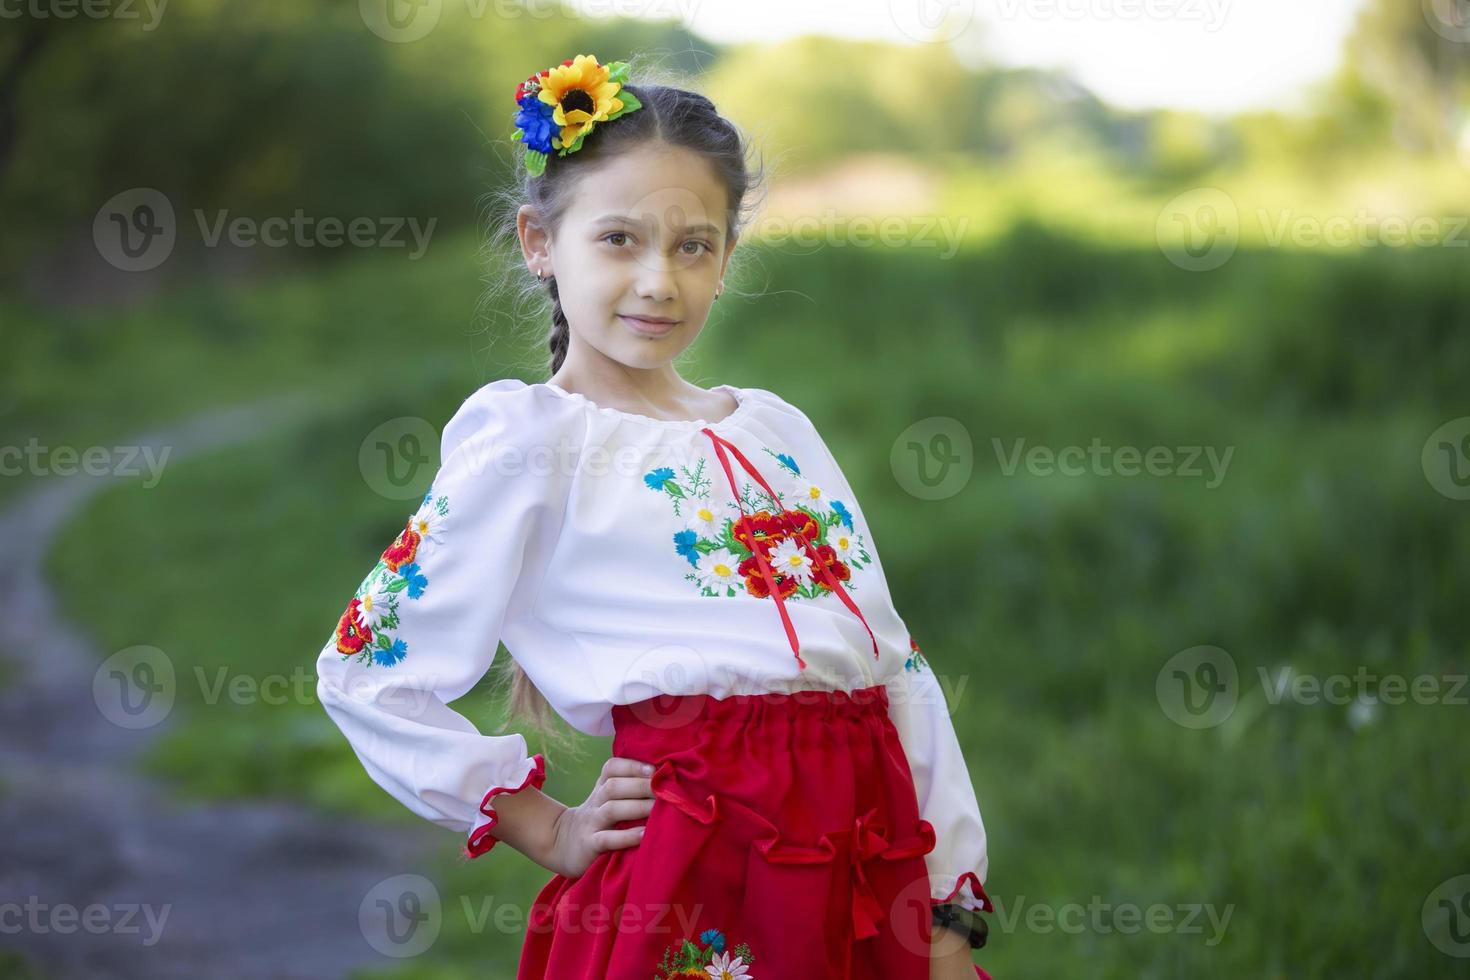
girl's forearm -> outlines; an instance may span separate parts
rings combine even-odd
[[[498,819],[492,834],[499,840],[520,852],[550,871],[558,819],[569,808],[535,787],[528,786],[514,793],[498,794],[492,801]]]

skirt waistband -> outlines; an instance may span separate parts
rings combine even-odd
[[[710,694],[680,695],[664,694],[633,703],[612,705],[612,715],[615,731],[641,727],[662,729],[677,728],[698,722],[757,724],[773,715],[806,719],[846,717],[875,714],[887,715],[889,702],[886,685],[876,685],[851,691],[813,689],[790,692],[768,692],[756,694],[737,694],[718,699]]]

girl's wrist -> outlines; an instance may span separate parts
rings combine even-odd
[[[491,834],[503,843],[507,844],[544,868],[553,869],[557,830],[561,817],[569,808],[535,787],[528,786],[514,793],[498,794],[494,801],[498,821]]]

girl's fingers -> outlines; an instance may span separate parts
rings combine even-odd
[[[655,767],[640,760],[616,756],[611,758],[603,765],[602,774],[603,778],[618,776],[637,776],[648,777],[652,775]]]
[[[639,819],[649,816],[655,801],[651,799],[623,799],[609,801],[601,805],[599,809],[601,814],[612,823],[622,820]]]
[[[643,826],[620,830],[601,830],[592,834],[591,839],[595,847],[600,851],[628,848],[638,844],[643,838]]]
[[[653,796],[651,786],[651,778],[643,777],[616,777],[605,779],[601,788],[605,800],[629,798],[644,798]]]

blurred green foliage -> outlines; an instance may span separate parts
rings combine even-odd
[[[1464,709],[1448,705],[1383,706],[1371,724],[1355,728],[1345,705],[1268,704],[1257,672],[1451,674],[1467,668],[1457,586],[1470,578],[1470,531],[1419,470],[1426,434],[1463,404],[1465,332],[1447,327],[1470,293],[1451,256],[1377,251],[1326,257],[1243,252],[1209,276],[1182,273],[1148,250],[1107,249],[1026,224],[947,263],[906,251],[756,255],[771,277],[765,298],[723,308],[682,367],[687,376],[768,387],[804,408],[829,439],[868,515],[901,611],[945,682],[992,837],[991,891],[1018,920],[995,928],[982,962],[1001,975],[1035,967],[1116,977],[1249,974],[1428,976],[1442,960],[1422,937],[1419,903],[1470,846],[1464,779],[1432,759],[1463,732]],[[73,616],[92,625],[107,650],[147,641],[206,677],[307,673],[351,590],[405,516],[405,506],[364,491],[355,456],[362,434],[386,416],[421,415],[439,425],[478,383],[509,373],[535,380],[539,324],[501,340],[422,326],[412,334],[413,357],[343,368],[333,356],[302,367],[329,393],[321,412],[258,443],[179,466],[158,488],[120,487],[67,529],[50,566]],[[204,704],[200,685],[181,684],[181,722],[149,763],[187,794],[296,796],[342,812],[414,820],[370,782],[317,704]],[[408,342],[393,307],[377,311],[361,297],[394,294],[448,311],[437,291],[464,268],[453,260],[439,273],[378,259],[355,264],[311,293],[290,284],[214,296],[223,307],[249,300],[285,333],[323,308],[352,307],[356,347],[401,351]],[[996,444],[1086,445],[1094,436],[1111,445],[1234,447],[1225,480],[1005,473]],[[1243,695],[1233,720],[1216,730],[1186,731],[1167,719],[1156,700],[1155,676],[1172,653],[1201,643],[1225,647],[1240,666]],[[1206,945],[1208,934],[1028,929],[1029,905],[1091,902],[1094,893],[1109,902],[1234,905],[1222,944]],[[954,416],[973,437],[975,473],[958,494],[935,502],[910,497],[892,467],[890,449],[911,419]],[[510,852],[442,871],[445,894],[527,902],[547,875]],[[478,935],[452,915],[446,940],[401,976],[451,976],[516,958],[520,935]],[[587,740],[583,759],[553,754],[548,792],[570,801],[589,788],[608,740]],[[459,707],[487,731],[504,730],[495,670]],[[1325,896],[1373,894],[1377,955],[1365,969],[1358,940],[1362,919]],[[844,369],[820,376],[789,353],[792,336]],[[117,587],[123,568],[148,569],[148,588]],[[147,358],[146,348],[116,352],[120,368]],[[155,321],[166,332],[176,316],[164,305]],[[170,533],[149,533],[165,514]]]
[[[64,531],[48,567],[67,609],[108,651],[141,642],[164,649],[184,676],[176,726],[147,761],[183,795],[291,797],[337,812],[421,824],[376,787],[314,700],[211,704],[203,695],[221,675],[306,677],[348,597],[408,509],[365,490],[356,463],[361,436],[387,416],[418,415],[439,426],[475,387],[498,376],[545,378],[544,325],[497,307],[491,327],[473,317],[485,270],[475,228],[483,194],[508,176],[510,92],[528,70],[585,50],[691,74],[785,174],[822,174],[860,152],[894,156],[940,178],[933,211],[967,221],[953,257],[922,248],[791,248],[750,236],[741,283],[679,366],[693,381],[767,387],[805,409],[834,449],[868,516],[899,608],[945,683],[991,836],[990,890],[1003,906],[981,961],[997,975],[1411,977],[1445,975],[1454,965],[1425,941],[1423,898],[1470,855],[1466,780],[1444,750],[1464,741],[1464,706],[1272,704],[1257,671],[1455,676],[1470,667],[1459,611],[1470,567],[1470,525],[1425,479],[1419,456],[1429,432],[1466,412],[1470,292],[1462,248],[1269,248],[1244,219],[1239,250],[1211,273],[1186,273],[1161,256],[1154,222],[1174,194],[1222,185],[1243,213],[1347,214],[1366,199],[1381,211],[1452,217],[1467,210],[1463,165],[1452,157],[1469,44],[1447,49],[1383,0],[1371,2],[1342,67],[1305,113],[1119,112],[1055,72],[963,67],[945,51],[814,38],[717,50],[673,24],[531,15],[478,22],[469,6],[446,3],[439,28],[417,43],[388,44],[364,28],[356,3],[202,0],[172,8],[156,32],[107,23],[15,20],[0,41],[0,231],[0,441],[101,444],[213,407],[300,389],[316,393],[318,409],[255,442],[173,465],[157,488],[120,484]],[[26,270],[88,228],[101,201],[134,185],[161,188],[181,212],[435,217],[439,224],[428,256],[283,251],[270,277],[198,277],[189,251],[169,263],[170,287],[129,307],[66,308],[32,295]],[[1019,439],[1029,445],[1206,446],[1233,451],[1224,480],[1005,472],[1001,456]],[[1243,697],[1227,725],[1197,732],[1174,725],[1159,708],[1154,681],[1171,654],[1203,643],[1229,650],[1241,670]],[[1092,901],[1231,906],[1223,943],[1198,934],[1028,928],[1029,907]],[[971,436],[974,472],[957,495],[925,502],[903,490],[901,436],[911,420],[950,416]],[[520,934],[477,934],[452,913],[435,950],[391,974],[426,979],[512,972]],[[449,909],[491,895],[524,906],[547,875],[507,847],[438,874]],[[547,792],[572,802],[589,787],[609,740],[585,740],[585,757],[553,755]],[[493,675],[455,707],[494,732],[503,706]],[[937,92],[957,112],[940,127],[922,109]],[[4,480],[0,498],[31,485]]]

